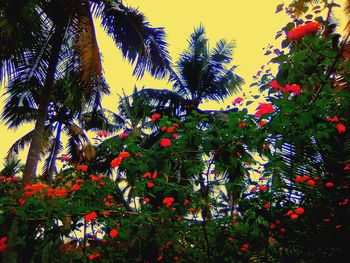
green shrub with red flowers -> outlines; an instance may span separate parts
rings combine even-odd
[[[0,177],[0,244],[1,262],[256,262],[340,262],[349,255],[349,216],[350,134],[348,130],[350,114],[348,74],[350,74],[349,61],[341,55],[347,43],[339,41],[339,35],[330,30],[332,26],[329,21],[320,18],[309,24],[300,19],[282,29],[286,37],[272,62],[278,64],[278,73],[273,77],[269,71],[258,73],[252,86],[257,86],[266,100],[260,103],[255,112],[249,113],[247,108],[251,102],[241,97],[234,100],[232,109],[205,114],[195,110],[183,118],[164,116],[157,112],[150,115],[147,121],[153,124],[150,134],[124,133],[108,138],[106,133],[100,131],[101,143],[96,146],[96,156],[79,164],[71,163],[65,158],[66,164],[50,186],[39,181],[27,186],[15,177]]]

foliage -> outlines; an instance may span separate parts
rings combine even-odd
[[[252,85],[257,87],[267,100],[260,103],[255,113],[250,113],[247,108],[251,102],[238,97],[233,101],[234,108],[218,112],[203,112],[195,108],[183,117],[167,116],[149,111],[136,90],[130,98],[121,98],[121,116],[126,119],[123,134],[104,139],[106,133],[100,133],[94,154],[78,163],[65,158],[65,165],[49,186],[41,182],[25,185],[15,176],[0,176],[0,251],[4,262],[153,262],[341,262],[349,256],[349,210],[350,157],[349,122],[350,114],[348,77],[350,72],[348,57],[342,52],[346,49],[347,37],[340,41],[340,35],[329,29],[333,27],[329,20],[318,20],[317,30],[305,30],[303,19],[287,25],[281,31],[286,37],[282,42],[282,49],[268,54],[275,56],[270,61],[278,65],[278,73],[273,77],[270,71],[260,72]],[[301,30],[297,39],[289,37],[289,31]]]

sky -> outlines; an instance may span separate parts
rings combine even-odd
[[[275,38],[276,32],[289,22],[290,18],[282,12],[275,14],[276,7],[283,0],[252,0],[248,1],[234,0],[218,0],[214,1],[204,0],[126,0],[124,4],[139,9],[148,19],[152,26],[165,28],[169,50],[173,63],[177,60],[182,52],[187,46],[187,40],[189,36],[198,25],[202,24],[205,28],[210,47],[214,47],[216,42],[222,38],[235,41],[236,45],[234,51],[232,64],[238,66],[235,73],[244,78],[247,84],[242,87],[244,92],[249,92],[249,85],[252,81],[252,76],[256,74],[262,65],[266,65],[270,57],[264,56],[264,49],[269,44],[275,44],[280,43],[280,39],[276,43]],[[131,93],[135,85],[139,88],[143,87],[160,89],[171,88],[171,84],[164,80],[156,80],[147,74],[139,81],[132,75],[133,66],[123,59],[121,53],[115,46],[112,40],[99,25],[99,21],[96,19],[95,23],[98,42],[103,59],[103,65],[104,75],[111,90],[111,95],[103,99],[103,106],[113,111],[117,110],[118,95],[122,95],[123,89],[126,94]],[[28,132],[35,125],[27,125],[16,130],[9,130],[0,122],[0,171],[3,166],[3,160],[10,146],[19,138]],[[208,109],[214,109],[225,108],[234,98],[230,98],[221,104],[210,103],[202,107]],[[27,149],[19,157],[25,161]],[[289,4],[292,0],[284,0],[285,5]],[[2,109],[4,97],[0,101],[0,106]],[[342,13],[339,7],[338,14]],[[2,94],[4,89],[0,88]],[[337,1],[341,4],[344,1]]]

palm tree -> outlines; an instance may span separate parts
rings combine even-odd
[[[100,54],[95,34],[93,14],[101,18],[102,26],[113,39],[118,47],[122,50],[123,55],[132,63],[136,62],[134,73],[137,77],[141,77],[146,70],[156,77],[164,77],[169,63],[169,57],[164,40],[164,32],[162,28],[152,28],[142,13],[137,10],[123,5],[121,1],[103,0],[89,0],[68,1],[62,0],[23,0],[15,2],[6,0],[0,7],[0,64],[1,68],[0,81],[8,78],[10,82],[16,79],[29,87],[29,82],[34,76],[42,85],[35,126],[23,176],[26,183],[34,180],[47,118],[49,104],[54,88],[55,79],[66,69],[66,64],[78,71],[85,90],[91,90],[100,84],[102,76],[102,68]]]
[[[73,163],[79,163],[81,155],[79,150],[85,145],[90,145],[89,140],[84,130],[94,130],[102,128],[113,132],[117,127],[109,123],[107,119],[100,116],[96,117],[96,103],[103,94],[108,93],[108,86],[103,82],[93,91],[86,94],[76,73],[67,71],[65,75],[55,81],[54,86],[54,90],[49,105],[48,118],[43,139],[42,140],[42,154],[47,156],[44,166],[43,173],[48,182],[52,182],[53,174],[56,169],[56,162],[58,154],[63,148],[61,136],[64,131],[68,136],[68,150]],[[16,128],[25,122],[29,123],[34,121],[38,113],[37,104],[40,98],[40,91],[43,87],[32,79],[31,85],[32,89],[28,90],[27,86],[15,81],[8,84],[6,93],[8,96],[3,113],[3,118],[6,122],[9,128]],[[33,130],[15,142],[9,150],[9,155],[16,153],[32,140]],[[84,117],[84,112],[90,109],[89,114],[94,116],[94,123],[90,120]]]
[[[188,114],[195,109],[200,112],[199,105],[205,100],[212,100],[218,102],[222,101],[227,97],[238,91],[244,82],[243,79],[234,73],[236,66],[226,67],[232,62],[232,52],[235,44],[222,39],[217,43],[215,48],[209,51],[208,40],[205,36],[204,26],[200,26],[190,35],[188,48],[183,52],[180,58],[170,70],[170,81],[172,84],[173,91],[165,90],[144,89],[139,92],[148,99],[157,111],[164,111],[178,116],[184,113]]]

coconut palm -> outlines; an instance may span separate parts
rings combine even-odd
[[[56,162],[58,154],[63,148],[61,137],[64,132],[68,137],[68,152],[73,163],[79,163],[81,160],[81,151],[85,145],[86,149],[90,144],[88,137],[85,133],[86,130],[106,129],[113,132],[117,127],[109,123],[105,116],[99,116],[98,120],[94,112],[102,110],[100,109],[96,110],[95,103],[104,93],[108,93],[108,86],[104,83],[91,93],[85,94],[78,77],[76,73],[67,71],[65,75],[55,81],[54,86],[54,91],[51,97],[49,104],[48,118],[46,123],[44,136],[42,139],[42,154],[47,156],[43,170],[43,176],[50,182],[56,169]],[[6,94],[8,95],[3,113],[3,118],[10,128],[16,128],[26,122],[34,122],[38,112],[36,105],[40,98],[40,91],[42,88],[38,82],[32,79],[31,83],[31,87],[30,91],[27,86],[18,81],[10,82],[7,88]],[[34,131],[32,130],[15,142],[9,150],[9,155],[16,153],[32,140]],[[94,116],[94,124],[84,117],[84,111],[90,110],[89,114]]]
[[[205,31],[203,26],[198,26],[190,36],[188,48],[183,52],[180,58],[170,70],[170,79],[173,91],[169,90],[144,89],[139,92],[148,99],[157,111],[164,111],[175,115],[188,114],[195,109],[200,112],[199,105],[206,100],[210,100],[220,102],[234,93],[240,90],[240,86],[244,83],[243,79],[234,73],[235,66],[226,67],[231,63],[234,44],[223,39],[216,44],[216,47],[210,50],[208,44],[208,40],[205,36]]]
[[[100,85],[102,76],[101,58],[95,34],[93,14],[100,18],[104,29],[113,39],[124,55],[131,63],[135,63],[134,75],[141,78],[146,70],[156,77],[164,77],[169,61],[169,57],[164,40],[164,29],[151,27],[142,13],[135,9],[123,5],[121,1],[101,0],[23,0],[19,1],[5,1],[0,6],[0,64],[1,68],[0,81],[7,78],[10,82],[15,79],[27,85],[34,76],[42,86],[38,106],[38,113],[36,117],[36,122],[24,172],[24,182],[30,182],[34,180],[39,155],[46,123],[49,104],[54,88],[55,79],[66,69],[67,64],[74,69],[77,70],[84,88],[91,91],[96,85]]]

